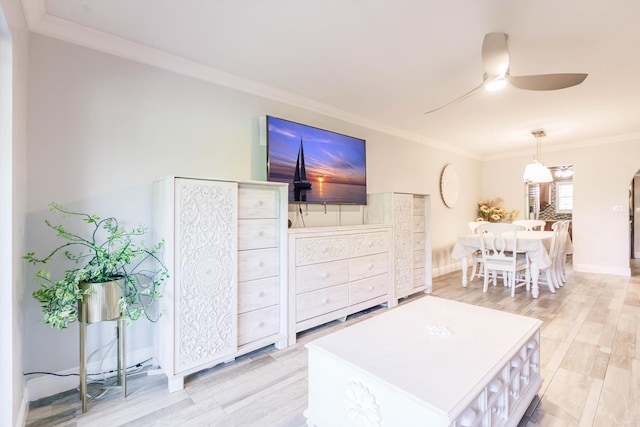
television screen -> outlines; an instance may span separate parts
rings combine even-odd
[[[267,116],[266,124],[267,136],[267,159],[268,167],[267,180],[272,181],[289,183],[289,202],[347,204],[366,204],[366,159],[365,140],[274,117]]]

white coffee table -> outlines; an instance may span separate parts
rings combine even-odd
[[[344,426],[516,426],[540,388],[542,381],[540,374],[539,331],[542,322],[535,319],[434,297],[427,296],[306,344],[309,357],[309,402],[305,414],[309,425],[333,427]]]

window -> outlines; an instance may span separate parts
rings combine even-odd
[[[556,182],[556,212],[561,213],[571,213],[573,208],[573,182]]]

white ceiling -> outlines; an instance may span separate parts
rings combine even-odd
[[[413,140],[482,158],[535,152],[532,129],[545,128],[548,137],[542,139],[543,151],[640,136],[640,0],[627,0],[224,0],[22,0],[30,30],[277,99]],[[546,92],[528,91],[510,87],[495,93],[481,91],[459,103],[426,116],[424,112],[444,105],[482,82],[481,44],[485,33],[496,31],[508,33],[512,75],[556,73],[589,73],[585,82],[572,88]]]

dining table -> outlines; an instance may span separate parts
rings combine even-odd
[[[551,266],[553,261],[549,255],[549,251],[553,237],[553,231],[517,231],[517,245],[516,252],[521,253],[527,253],[530,264],[531,278],[532,283],[531,288],[533,298],[538,298],[539,294],[539,274],[540,270]],[[461,259],[462,269],[462,286],[466,287],[468,283],[467,277],[468,263],[468,256],[481,249],[480,234],[469,234],[458,237],[451,254],[452,259]],[[571,239],[567,236],[565,240],[565,247],[560,249],[566,253],[572,253],[572,246]],[[547,283],[550,292],[555,293],[556,287],[549,279]],[[514,250],[507,246],[507,250]]]

